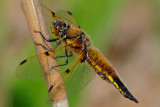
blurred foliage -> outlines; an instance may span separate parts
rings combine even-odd
[[[156,59],[157,63],[156,61],[157,66],[159,66],[160,60],[160,55],[159,57],[160,53],[160,47],[159,49],[160,44],[159,39],[160,41],[160,29],[159,31],[160,27],[160,16],[159,12],[160,6],[159,8],[160,2],[156,0],[151,1],[153,0],[148,0],[149,5],[150,3],[152,15],[153,16],[152,19],[152,24],[153,30],[155,37],[155,42],[154,40],[156,50],[155,54],[156,52],[156,56],[155,56],[157,60]],[[160,72],[158,72],[158,73],[160,77]],[[160,70],[160,67],[159,68]]]
[[[0,12],[1,16],[0,19],[0,23],[4,26],[0,26],[1,31],[0,34],[0,45],[3,43],[5,42],[3,41],[5,37],[4,35],[6,35],[7,31],[6,33],[6,29],[7,29],[4,21],[5,17],[4,4],[4,0],[1,0],[0,3]],[[1,48],[3,47],[0,47],[0,49]],[[3,49],[1,49],[1,50],[2,50]]]

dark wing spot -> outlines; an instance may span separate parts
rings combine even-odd
[[[71,15],[73,14],[69,11],[67,11],[69,15]]]
[[[52,16],[55,17],[55,13],[53,12],[52,11]]]
[[[52,90],[53,86],[52,84],[48,91],[49,92]]]
[[[24,60],[19,64],[21,65],[25,63],[26,62],[28,61],[26,59]]]
[[[78,28],[81,28],[79,25]]]
[[[68,68],[65,72],[68,74],[70,71]]]
[[[46,53],[45,51],[45,55],[48,56],[49,56],[48,50]]]

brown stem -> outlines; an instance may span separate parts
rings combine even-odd
[[[43,45],[47,44],[50,47],[48,48],[53,48],[51,44],[52,43],[45,42],[39,33],[35,33],[34,31],[41,31],[46,38],[48,39],[50,38],[49,33],[47,29],[43,14],[40,2],[39,0],[21,0],[24,11],[28,24],[32,38],[33,42],[35,43],[39,43]],[[48,89],[50,88],[51,84],[51,83],[55,83],[55,80],[61,76],[59,72],[59,69],[58,71],[54,69],[53,68],[50,72],[49,70],[53,65],[57,65],[57,64],[56,60],[51,57],[47,58],[41,57],[39,57],[39,61],[41,66]],[[64,90],[54,90],[50,92],[51,99],[54,107],[69,107],[68,102],[66,95],[65,89],[61,88]],[[35,47],[37,54],[44,53],[46,50],[40,46],[39,45],[35,45]],[[56,81],[56,82],[60,82],[58,84],[58,87],[64,87],[62,79],[60,81]],[[55,99],[58,99],[59,102],[54,103]]]

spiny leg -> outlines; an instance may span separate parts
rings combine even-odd
[[[41,44],[42,43],[36,43],[35,41],[35,45],[40,45],[40,46],[48,51],[52,51],[53,52],[61,43],[61,41],[57,42],[56,46],[52,49],[48,47],[48,45],[46,43],[47,47]]]
[[[35,45],[39,45],[40,46],[48,51],[52,50],[49,48],[48,48],[40,43],[36,43],[35,41]]]
[[[70,55],[68,55],[68,52],[66,48],[65,49],[65,56],[59,56],[55,58],[67,57],[66,58],[66,63],[64,64],[59,65],[55,66],[52,66],[50,70],[55,68],[55,67],[67,65],[68,63],[68,57],[72,57],[73,55],[71,51],[70,50]],[[49,92],[52,90],[53,86],[54,85],[51,85],[48,91]]]
[[[68,57],[72,57],[73,55],[74,54],[70,51],[69,50],[70,54],[69,56],[68,54]],[[67,56],[56,56],[56,58],[60,58],[65,57]],[[68,51],[67,50],[67,52],[68,52]]]
[[[67,65],[68,63],[68,57],[74,56],[72,54],[68,56],[68,52],[66,51],[68,51],[65,47],[65,56],[59,56],[59,58],[62,57],[66,57],[66,61],[65,64],[62,64],[54,66],[51,67],[50,70],[55,68],[55,67]],[[58,58],[57,56],[56,58]]]
[[[59,38],[53,39],[46,39],[44,35],[43,35],[41,31],[33,31],[36,33],[40,33],[40,34],[44,40],[48,42],[56,42],[56,44],[58,39],[59,41]],[[51,50],[48,45],[48,43],[47,45],[45,41],[45,44],[47,47],[47,48]],[[42,47],[46,47],[43,45],[43,46],[41,45]]]
[[[33,31],[36,33],[40,33],[40,34],[43,38],[45,40],[48,42],[57,42],[55,41],[59,40],[59,38],[53,39],[46,39],[44,35],[43,36],[42,32],[38,31]]]
[[[55,47],[49,51],[53,51],[52,52],[61,44],[61,41],[57,42],[55,43],[57,43]]]

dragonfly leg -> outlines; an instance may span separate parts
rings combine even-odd
[[[59,38],[53,39],[46,39],[44,35],[43,36],[42,32],[38,31],[33,31],[36,33],[40,33],[40,34],[43,38],[45,40],[48,42],[55,42],[55,41],[59,40]]]
[[[71,51],[70,50],[70,55],[68,55],[68,52],[66,48],[65,49],[65,56],[59,56],[55,58],[67,57],[66,58],[66,63],[64,64],[59,65],[55,66],[52,66],[50,70],[54,69],[55,67],[67,65],[68,63],[68,57],[74,56],[73,55]],[[53,86],[52,84],[48,90],[49,93],[52,89],[53,87]]]
[[[61,44],[61,41],[59,41],[54,48],[49,51],[53,51],[52,52]]]
[[[33,31],[36,33],[40,33],[40,34],[45,41],[50,42],[56,42],[58,45],[54,46],[56,47],[52,49],[49,48],[49,46],[45,43],[46,44],[49,49],[49,50],[54,51],[57,46],[61,43],[57,43],[57,39],[58,41],[59,39],[60,38],[52,39],[46,39],[44,35],[43,36],[42,32],[38,31]],[[40,45],[44,48],[45,46]],[[47,50],[48,50],[48,49],[47,48]]]
[[[66,57],[66,61],[65,64],[62,64],[54,66],[51,67],[50,70],[54,69],[55,67],[67,65],[68,63],[68,57],[71,57],[72,55],[73,54],[69,55],[68,54],[66,47],[65,50],[65,56],[59,56],[55,58]]]
[[[41,45],[43,44],[37,43],[35,41],[35,45],[40,45],[40,46],[48,51],[52,50],[51,49],[46,47],[47,46]]]
[[[72,57],[73,55],[74,54],[70,51],[69,50],[70,54],[69,56],[68,54],[68,57]],[[58,56],[55,58],[60,58],[65,57],[67,56]],[[68,51],[67,50],[67,52],[68,52]]]
[[[41,43],[36,43],[36,42],[34,42],[35,43],[35,45],[40,45],[42,48],[46,49],[47,51],[52,51],[53,52],[59,46],[61,42],[58,42],[55,47],[52,49],[48,47],[48,44],[47,47],[43,45]],[[47,47],[48,47],[48,48]]]

